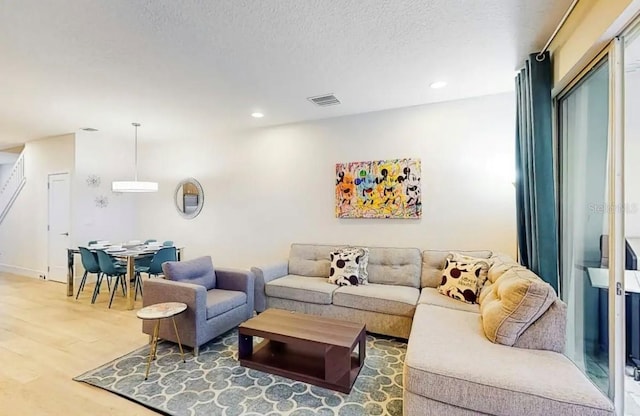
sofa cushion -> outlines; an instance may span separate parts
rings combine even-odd
[[[268,296],[299,301],[303,302],[328,305],[332,303],[332,298],[333,292],[339,287],[330,283],[327,278],[311,277],[292,275],[288,275],[283,277],[275,279],[265,285],[265,293]]]
[[[487,273],[489,266],[486,261],[477,261],[473,258],[469,257],[450,254],[445,261],[445,266],[442,272],[442,278],[441,283],[438,287],[438,291],[442,294],[454,299],[471,304],[476,303],[478,292],[486,280]]]
[[[513,268],[506,272],[493,283],[481,302],[480,307],[484,331],[488,339],[494,342],[506,345],[513,346],[517,338],[535,321],[544,313],[557,298],[554,290],[549,284],[543,281],[534,273],[527,269]]]
[[[211,258],[210,256],[205,256],[190,260],[177,262],[163,262],[162,269],[165,277],[170,280],[200,285],[203,286],[208,290],[215,288],[216,278]]]
[[[328,278],[330,269],[330,252],[336,250],[340,246],[326,245],[304,244],[292,244],[289,256],[289,273],[293,275],[316,277],[321,277]]]
[[[413,248],[391,248],[369,247],[368,281],[371,283],[406,286],[420,288],[421,258],[420,250]]]
[[[501,253],[495,253],[489,260],[491,261],[491,265],[488,272],[488,281],[493,283],[501,276],[507,271],[513,268],[525,268],[515,261],[509,256],[505,254]]]
[[[213,318],[240,306],[245,305],[247,301],[247,296],[244,292],[218,289],[212,289],[207,292],[206,304],[207,306],[207,319]]]
[[[419,304],[416,309],[404,364],[404,386],[407,391],[434,400],[483,414],[544,416],[551,415],[593,416],[613,416],[613,405],[566,356],[550,351],[539,351],[514,348],[492,343],[484,336],[480,316],[448,308]]]
[[[337,306],[342,306],[360,310],[376,312],[392,315],[405,316],[412,317],[414,313],[416,304],[419,296],[419,289],[405,286],[370,284],[356,287],[352,286],[346,286],[338,288],[333,294],[333,304]]]
[[[418,304],[425,304],[448,308],[467,312],[480,313],[480,309],[478,304],[471,304],[459,301],[439,293],[437,289],[428,287],[422,289],[418,300]]]
[[[331,265],[329,273],[329,282],[341,286],[346,286],[350,285],[357,286],[360,282],[360,274],[361,268],[360,263],[364,253],[362,250],[347,248],[342,248],[330,252]]]
[[[531,349],[555,351],[561,353],[565,352],[566,336],[566,314],[567,307],[565,303],[557,298],[551,305],[548,310],[544,313],[523,332],[514,343],[514,347]]]
[[[485,258],[487,259],[492,256],[492,252],[487,250],[466,251],[456,250],[427,250],[422,253],[421,287],[430,287],[435,288],[441,283],[441,272],[444,267],[445,260],[449,254],[453,251],[469,256],[479,258]]]

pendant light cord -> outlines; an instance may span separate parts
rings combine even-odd
[[[138,182],[138,171],[137,167],[138,155],[138,146],[137,142],[138,142],[137,130],[140,125],[140,123],[135,123],[135,122],[131,124],[134,126],[135,130],[135,137],[134,141],[135,145],[134,154],[134,170],[135,168],[134,175],[134,181]]]

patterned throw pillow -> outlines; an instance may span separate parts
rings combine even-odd
[[[353,247],[352,246],[340,248],[338,251],[345,253],[354,253],[357,255],[356,260],[359,266],[358,281],[359,279],[358,285],[364,285],[368,284],[368,272],[367,270],[369,258],[369,249],[362,247]]]
[[[331,252],[330,251],[331,265],[329,276],[329,282],[341,286],[345,286],[349,285],[356,286],[359,284],[360,259],[362,255],[358,250],[339,249]]]
[[[442,280],[438,290],[441,293],[452,298],[471,304],[475,303],[479,292],[487,278],[489,263],[485,260],[477,259],[455,253],[451,253],[445,261],[445,266],[442,272]]]
[[[480,276],[478,276],[478,290],[477,294],[479,295],[482,288],[487,281],[489,277],[489,270],[493,264],[493,259],[485,259],[478,257],[473,257],[458,253],[452,251],[447,257],[449,259],[455,261],[459,263],[472,264],[473,266],[480,266],[481,269]],[[476,270],[475,267],[472,269]]]

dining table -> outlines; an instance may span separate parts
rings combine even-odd
[[[141,246],[128,248],[121,251],[113,251],[105,250],[111,256],[126,263],[126,280],[128,287],[126,294],[126,309],[130,310],[134,309],[135,277],[135,262],[137,259],[153,257],[157,251],[165,247],[159,246]],[[79,247],[67,248],[67,261],[68,265],[67,286],[67,296],[74,296],[74,286],[75,270],[74,272],[75,255],[80,254]],[[176,247],[177,256],[177,260],[181,261],[184,249],[183,247]],[[96,248],[88,247],[90,251],[95,252]]]

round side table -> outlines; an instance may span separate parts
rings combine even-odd
[[[156,358],[159,333],[160,322],[165,319],[171,318],[175,332],[179,347],[182,360],[185,362],[184,355],[175,320],[175,316],[183,312],[187,309],[187,305],[185,303],[175,302],[169,302],[165,303],[160,303],[144,307],[137,312],[137,318],[144,320],[155,320],[156,322],[154,327],[148,361],[146,367],[145,380],[147,380],[149,372],[151,361]]]

